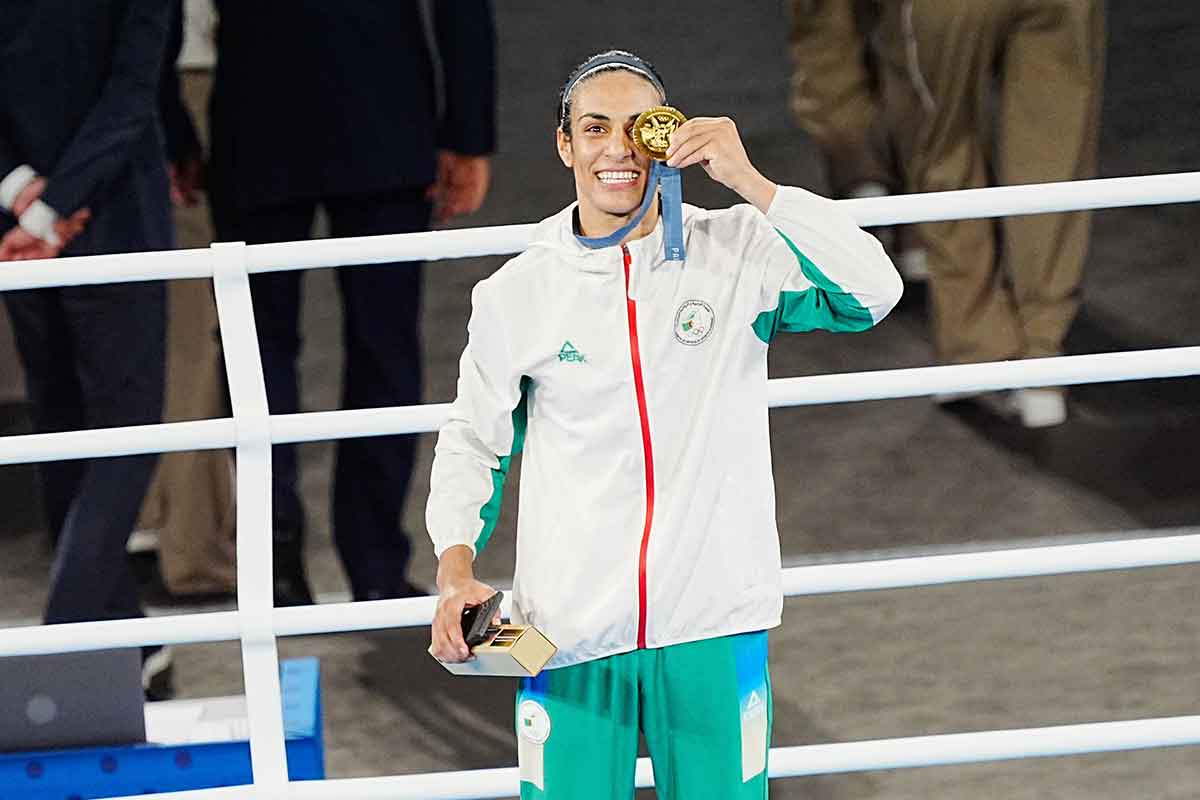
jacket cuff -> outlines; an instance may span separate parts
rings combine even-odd
[[[435,557],[438,559],[450,548],[456,546],[465,546],[470,549],[472,556],[472,561],[474,561],[478,554],[474,544],[467,541],[434,541],[434,548]]]
[[[25,188],[37,178],[37,172],[28,164],[15,167],[0,183],[0,207],[7,211],[11,212],[16,199]]]
[[[60,246],[62,242],[54,228],[59,219],[59,215],[48,205],[40,199],[34,201],[19,219],[20,228],[54,246]]]

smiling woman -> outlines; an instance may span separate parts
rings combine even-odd
[[[667,102],[661,79],[647,63],[621,50],[592,57],[572,73],[560,96],[556,146],[576,185],[577,202],[536,225],[529,248],[475,287],[456,400],[437,441],[426,520],[438,559],[438,608],[431,630],[431,653],[446,662],[470,658],[461,630],[462,609],[484,602],[495,591],[474,578],[473,560],[492,535],[512,457],[524,450],[512,621],[537,626],[559,649],[543,673],[523,680],[517,698],[517,736],[522,798],[592,800],[628,795],[633,786],[639,731],[645,734],[659,787],[674,787],[666,797],[763,798],[772,706],[767,670],[767,630],[780,623],[782,592],[766,412],[767,346],[778,332],[865,330],[883,318],[899,299],[900,279],[877,242],[833,203],[799,188],[776,186],[752,166],[733,120],[723,117],[680,118],[654,162],[632,140],[636,120]],[[663,171],[695,165],[748,202],[734,208],[709,211],[660,199]]]

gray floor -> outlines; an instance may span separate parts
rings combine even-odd
[[[783,627],[771,635],[777,746],[1196,713],[1200,678],[1195,567],[1179,567],[789,600]],[[923,399],[773,410],[772,431],[784,555],[795,562],[1068,540],[1195,525],[1200,518],[1200,479],[1190,457],[1200,443],[1200,380],[1085,387],[1072,392],[1072,420],[1049,432],[1018,431],[980,412],[939,410]],[[777,181],[823,187],[813,148],[790,124],[785,109],[787,67],[784,18],[779,3],[662,2],[650,8],[622,0],[602,5],[497,3],[501,50],[501,150],[489,203],[469,225],[526,222],[550,214],[570,200],[571,184],[552,153],[549,137],[557,82],[582,55],[616,43],[651,55],[666,77],[676,103],[689,114],[728,114],[738,121],[755,164]],[[338,777],[489,767],[514,763],[510,681],[453,679],[427,658],[423,630],[285,640],[283,654],[319,654],[323,664],[328,770]],[[1200,208],[1194,205],[1098,212],[1082,314],[1069,339],[1071,353],[1200,343],[1200,288],[1192,249]],[[1200,10],[1189,4],[1144,4],[1110,1],[1109,73],[1102,136],[1101,175],[1112,176],[1189,170],[1200,164],[1200,121],[1177,105],[1191,97],[1200,72],[1193,45],[1200,33]],[[1191,798],[1200,776],[1194,748],[783,780],[772,785],[776,798]],[[787,376],[930,364],[922,291],[917,288],[885,324],[866,335],[785,337],[772,346],[772,375]],[[473,283],[503,262],[502,258],[430,263],[424,323],[428,402],[451,399]],[[0,544],[2,617],[37,616],[48,562],[28,495],[16,496],[29,472],[7,467],[0,475],[8,523]],[[338,321],[329,271],[311,274],[305,313],[304,400],[311,410],[337,407]],[[328,539],[329,444],[303,446],[304,492],[313,530],[310,558],[317,591],[334,594],[346,588]],[[240,690],[236,645],[181,647],[178,684],[188,697]],[[501,583],[511,573],[513,503],[478,568]],[[405,522],[420,543],[432,437],[426,435]],[[688,201],[712,207],[729,203],[729,195],[694,173],[684,181]],[[433,555],[422,543],[411,571],[418,582],[432,581]]]

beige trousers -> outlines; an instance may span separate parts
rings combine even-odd
[[[793,66],[790,103],[796,123],[814,138],[825,159],[831,192],[836,196],[846,196],[855,186],[867,182],[876,182],[896,191],[900,185],[891,165],[890,147],[879,101],[876,71],[866,45],[875,10],[867,0],[792,0],[791,47]]]
[[[199,451],[164,455],[144,503],[139,528],[159,529],[159,564],[166,587],[175,594],[194,594],[231,591],[236,588],[233,457],[229,451]],[[210,280],[171,281],[168,291],[167,381],[164,420],[175,421],[219,417],[228,415],[226,391],[217,334],[216,308]],[[213,239],[206,205],[176,210],[175,219],[181,248],[207,247]],[[182,76],[184,99],[192,111],[201,135],[207,130],[206,113],[211,73],[185,71]]]
[[[1101,0],[885,0],[880,21],[880,49],[884,99],[889,125],[911,193],[1012,184],[1084,179],[1094,176],[1104,63],[1104,14]],[[920,224],[917,235],[927,252],[934,340],[939,358],[952,363],[1056,355],[1079,306],[1083,268],[1088,248],[1090,215],[1077,213]]]
[[[166,454],[161,458],[155,478],[144,503],[139,527],[159,530],[159,565],[166,587],[176,595],[230,591],[236,587],[233,470],[232,455],[224,449]],[[180,280],[169,284],[168,307],[167,378],[164,418],[167,422],[225,416],[227,412],[221,358],[216,338],[216,310],[209,280]]]

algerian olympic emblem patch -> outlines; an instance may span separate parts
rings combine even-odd
[[[693,346],[698,345],[707,339],[715,326],[715,315],[711,307],[706,303],[700,300],[687,300],[680,306],[675,316],[674,325],[674,333],[676,340],[685,345]]]

